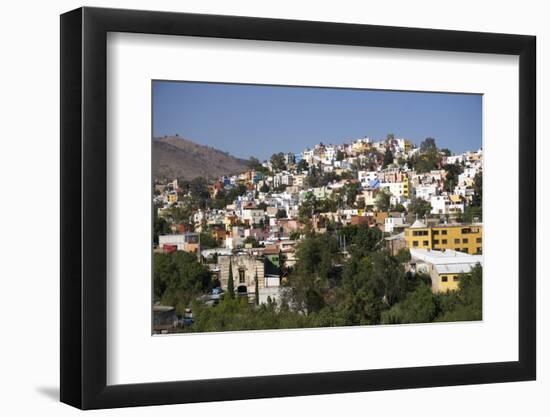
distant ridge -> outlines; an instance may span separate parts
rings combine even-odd
[[[157,179],[172,179],[176,178],[188,180],[199,177],[215,178],[224,175],[236,174],[244,171],[248,168],[247,161],[232,156],[227,153],[214,148],[198,144],[178,136],[164,136],[166,137],[153,138],[153,177]]]

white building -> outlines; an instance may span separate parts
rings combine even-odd
[[[410,248],[411,260],[411,265],[414,271],[430,275],[432,286],[432,291],[436,293],[442,291],[458,289],[458,284],[462,275],[471,273],[472,269],[478,264],[483,265],[483,255],[473,255],[449,249],[441,251],[426,249],[420,249]]]
[[[358,171],[358,179],[364,187],[366,186],[371,182],[377,179],[378,179],[378,172],[376,171]]]
[[[433,196],[430,201],[432,207],[431,214],[449,214],[464,213],[464,203],[452,203],[447,195],[442,195],[440,196]]]
[[[437,185],[435,184],[420,184],[415,187],[415,194],[416,198],[422,199],[426,201],[430,201],[433,196],[437,195]]]
[[[273,184],[275,187],[279,187],[283,185],[286,186],[292,186],[293,184],[293,176],[290,174],[286,172],[282,173],[280,173],[276,174],[273,178]]]
[[[395,227],[398,226],[403,226],[405,223],[405,218],[403,217],[386,217],[384,221],[384,231],[389,233],[393,233]]]
[[[384,182],[380,184],[380,189],[385,189],[393,196],[398,200],[402,200],[408,192],[408,184],[405,182]]]
[[[259,224],[262,219],[264,218],[264,214],[265,214],[263,210],[255,208],[244,208],[242,211],[242,220],[250,225],[252,225]]]
[[[175,246],[177,250],[190,252],[194,252],[198,249],[199,241],[199,235],[196,233],[186,233],[182,234],[164,235],[159,235],[159,248],[164,249],[168,246]]]
[[[330,145],[325,148],[324,158],[323,162],[329,164],[336,160],[337,150],[338,149],[334,146]]]
[[[313,149],[305,149],[303,153],[303,160],[304,160],[309,164],[313,163],[314,151]]]
[[[453,164],[465,162],[466,159],[464,154],[458,154],[460,155],[455,155],[447,156],[445,159],[446,164],[452,165]]]
[[[332,189],[325,186],[321,187],[317,187],[312,189],[314,195],[317,200],[323,200],[329,197],[332,193]]]

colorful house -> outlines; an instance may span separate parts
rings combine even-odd
[[[483,261],[482,255],[472,255],[452,250],[439,251],[426,249],[410,249],[411,259],[410,265],[412,270],[430,275],[433,293],[458,290],[460,282],[463,276],[472,272],[472,270],[477,264],[482,265]]]
[[[409,228],[405,229],[405,237],[408,249],[419,249],[442,250],[449,249],[470,254],[482,254],[482,224],[448,224],[433,226],[428,226],[420,220],[416,220]]]

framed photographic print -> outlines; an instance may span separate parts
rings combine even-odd
[[[533,380],[536,376],[535,255],[536,240],[535,179],[535,37],[529,36],[226,16],[89,8],[82,8],[61,15],[61,401],[85,409]]]

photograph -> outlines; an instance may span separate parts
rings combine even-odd
[[[482,289],[483,251],[482,196],[483,161],[482,144],[482,94],[426,92],[153,80],[152,85],[152,257],[152,334],[161,334],[478,321],[483,320]]]

